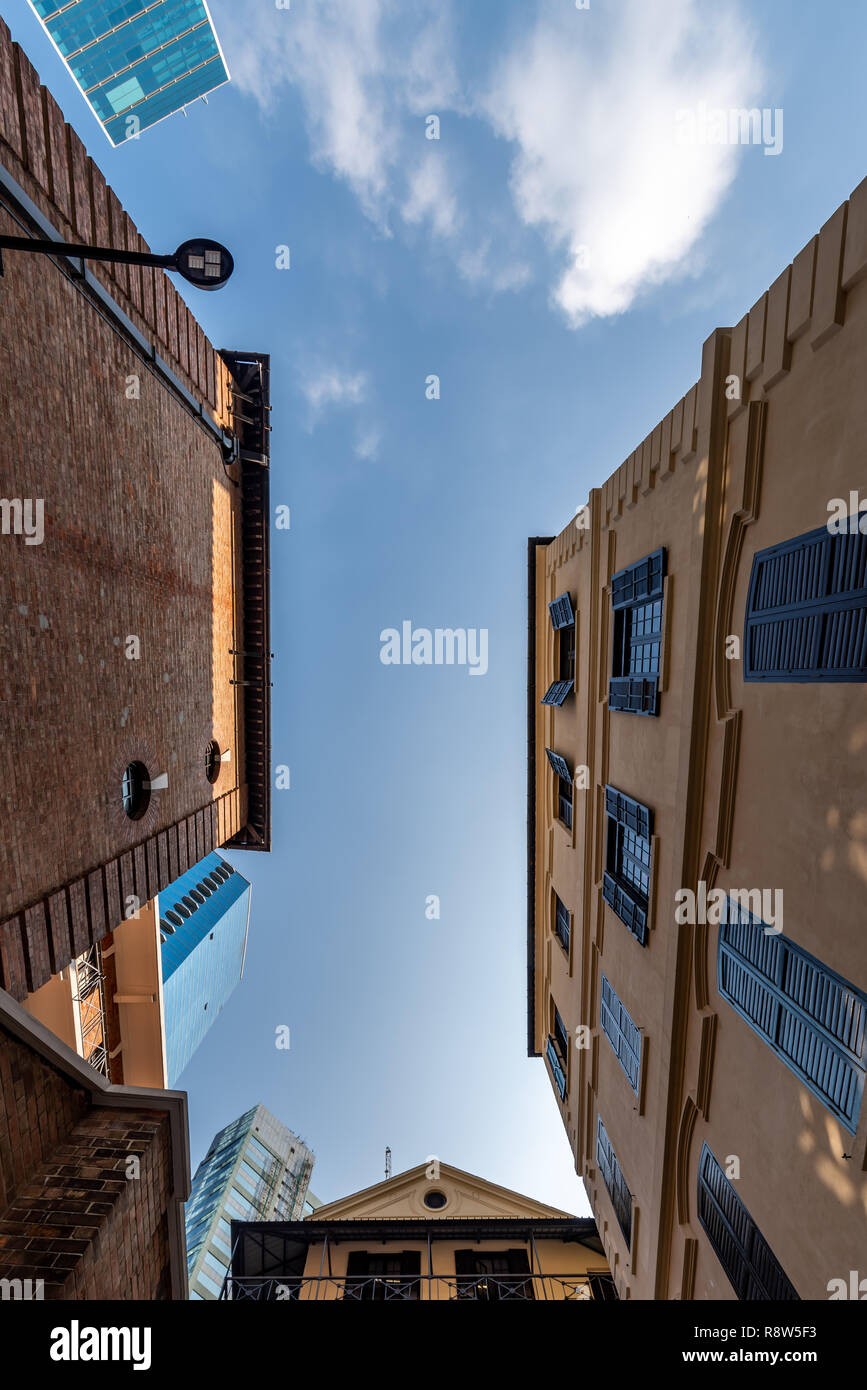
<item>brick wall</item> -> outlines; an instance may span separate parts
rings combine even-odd
[[[0,319],[0,473],[4,497],[44,501],[44,541],[28,546],[23,535],[0,535],[4,598],[0,614],[0,712],[5,738],[0,808],[5,829],[0,845],[0,984],[19,1000],[122,920],[130,895],[145,903],[188,866],[235,835],[246,822],[242,696],[231,681],[241,673],[231,650],[243,650],[239,490],[228,479],[217,444],[79,285],[46,257],[7,252]],[[141,244],[139,234],[0,20],[0,160],[63,234]],[[225,421],[225,368],[164,273],[107,266],[95,270],[116,301],[215,417]],[[140,821],[126,819],[119,798],[124,768],[134,759],[169,779]],[[205,777],[205,748],[212,737],[233,755],[213,787]],[[21,235],[22,227],[0,206],[1,230]],[[125,655],[128,636],[139,638],[140,658]]]
[[[171,1191],[170,1120],[164,1111],[105,1108],[4,1030],[0,1029],[0,1278],[45,1280],[45,1299],[164,1299],[170,1297],[167,1205]],[[129,1157],[140,1160],[139,1178],[126,1176]]]
[[[73,129],[67,124],[55,99],[41,83],[31,64],[0,18],[0,160],[66,240],[87,241],[145,251],[149,248]],[[157,269],[92,263],[90,267],[140,330],[158,345],[158,350],[193,393],[209,407],[214,418],[225,419],[227,371],[167,274]]]

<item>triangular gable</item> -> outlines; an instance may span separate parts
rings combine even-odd
[[[433,1160],[317,1209],[314,1219],[420,1219],[460,1217],[523,1218],[529,1217],[573,1219],[573,1215],[441,1162],[435,1165]],[[424,1199],[432,1193],[442,1193],[446,1200],[444,1205],[431,1208]]]

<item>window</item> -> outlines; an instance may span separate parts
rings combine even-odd
[[[552,624],[555,634],[555,662],[557,677],[547,691],[541,702],[545,705],[560,707],[574,689],[575,673],[575,617],[569,594],[563,594],[548,605]]]
[[[555,892],[554,896],[555,902],[555,933],[564,949],[568,953],[570,945],[570,916],[569,911]]]
[[[189,910],[180,902],[175,902],[173,905],[173,912],[185,920],[189,918],[191,914]]]
[[[205,898],[209,898],[213,890],[206,885],[204,881],[200,881],[197,885],[197,891]]]
[[[551,1005],[552,1015],[552,1032],[547,1041],[546,1055],[556,1087],[561,1099],[565,1099],[567,1087],[568,1043],[568,1033],[556,1007],[552,1001]]]
[[[829,1111],[837,1117],[849,1132],[856,1133],[867,1069],[867,996],[781,934],[766,933],[763,923],[740,904],[727,899],[727,921],[720,924],[717,967],[718,991]]]
[[[571,831],[573,824],[573,798],[572,777],[570,769],[564,759],[547,748],[546,753],[555,778],[554,787],[554,812],[555,818]]]
[[[611,581],[612,605],[614,620],[612,675],[609,684],[609,709],[655,716],[659,714],[659,680],[661,668],[663,617],[663,589],[666,570],[666,550],[661,549],[615,574]]]
[[[641,944],[647,945],[647,923],[649,904],[651,853],[651,838],[653,831],[653,811],[609,785],[605,791],[605,808],[608,819],[607,831],[606,870],[603,876],[603,898]]]
[[[634,1093],[638,1095],[640,1082],[642,1035],[604,974],[601,978],[600,1024],[617,1057]]]
[[[799,1301],[799,1296],[771,1251],[745,1206],[706,1143],[704,1143],[699,1162],[698,1191],[698,1218],[739,1300]]]
[[[221,769],[221,751],[219,745],[213,740],[208,743],[205,753],[205,774],[209,783],[216,783],[219,777]]]
[[[445,1207],[447,1199],[444,1193],[438,1190],[434,1190],[426,1193],[423,1199],[426,1206],[430,1209],[435,1210],[439,1210]]]
[[[612,1202],[615,1214],[629,1249],[631,1240],[632,1214],[632,1198],[601,1118],[597,1118],[597,1133],[596,1156],[598,1166]]]
[[[748,681],[808,682],[815,681],[867,681],[867,536],[857,531],[835,534],[824,527],[757,553],[753,560],[746,607],[744,643],[744,679]]]
[[[222,1291],[222,1282],[217,1282],[217,1280],[208,1276],[203,1270],[200,1270],[197,1276],[197,1281],[204,1285],[212,1294],[218,1297]]]
[[[409,1251],[373,1255],[367,1252],[351,1251],[348,1256],[344,1298],[348,1300],[371,1301],[417,1301],[420,1296],[420,1284],[421,1256],[419,1252]]]
[[[606,1273],[593,1274],[588,1272],[588,1280],[590,1287],[593,1301],[616,1301],[618,1297],[614,1280],[610,1274]]]
[[[470,1299],[481,1301],[531,1300],[535,1298],[528,1255],[526,1250],[519,1248],[505,1251],[455,1250],[455,1266],[458,1299]]]
[[[133,761],[126,768],[123,775],[121,792],[123,809],[127,817],[133,821],[141,819],[147,810],[150,800],[149,775],[146,766],[141,761]]]

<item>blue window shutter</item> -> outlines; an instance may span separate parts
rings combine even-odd
[[[762,923],[732,903],[728,915],[735,920],[720,924],[718,954],[718,988],[720,993],[850,1133],[856,1132],[867,1071],[867,996],[781,934],[766,935]]]
[[[647,926],[647,912],[630,890],[615,879],[607,870],[603,875],[603,898],[640,944],[646,946],[648,937]]]
[[[554,630],[559,630],[573,626],[575,619],[570,597],[567,592],[549,603],[549,611]]]
[[[613,1049],[633,1091],[637,1096],[639,1089],[641,1058],[641,1035],[604,973],[601,978],[600,1024]]]
[[[799,1301],[799,1296],[708,1145],[704,1143],[699,1162],[698,1187],[698,1217],[723,1268],[739,1299],[745,1301]]]
[[[666,570],[666,550],[661,548],[613,575],[611,582],[612,608],[616,610],[662,596],[664,579]]]
[[[554,681],[541,700],[541,704],[556,707],[562,706],[568,696],[574,690],[574,680]]]
[[[571,783],[571,774],[568,766],[564,759],[547,748],[546,752],[550,765],[556,776],[561,777]]]
[[[546,1047],[546,1056],[561,1100],[565,1099],[567,1087],[566,1082],[566,1075],[554,1044],[554,1040],[549,1036]]]
[[[605,790],[605,800],[606,814],[619,823],[627,826],[644,839],[649,840],[653,832],[653,810],[638,802],[633,798],[608,785]]]
[[[655,675],[643,676],[618,676],[610,678],[608,704],[611,711],[621,711],[656,716],[659,712],[659,678]]]
[[[631,1238],[632,1198],[603,1122],[601,1116],[597,1116],[596,1160],[620,1226],[629,1249]]]
[[[795,682],[818,681],[867,681],[867,536],[859,532],[831,533],[823,527],[757,553],[753,560],[747,600],[744,641],[744,679]]]

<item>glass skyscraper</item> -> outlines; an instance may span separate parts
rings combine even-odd
[[[190,1299],[212,1300],[218,1297],[231,1260],[231,1220],[281,1221],[302,1219],[319,1202],[307,1194],[314,1161],[313,1152],[260,1104],[218,1132],[196,1172],[186,1210],[186,1224]]]
[[[83,0],[29,0],[51,39],[114,146],[119,144],[229,81],[229,75],[205,0]]]
[[[217,853],[209,854],[159,894],[159,920],[167,1085],[171,1089],[242,977],[246,952],[252,891],[250,884]]]

